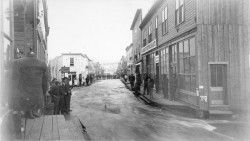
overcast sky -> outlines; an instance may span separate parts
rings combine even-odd
[[[125,55],[125,49],[132,41],[132,33],[130,29],[133,19],[137,9],[141,8],[144,16],[155,0],[47,0],[48,4],[48,20],[50,28],[50,33],[48,39],[48,47],[49,59],[52,59],[57,56],[61,55],[61,53],[80,53],[87,54],[92,60],[102,62],[100,63],[109,62],[115,62],[119,61],[122,55]]]

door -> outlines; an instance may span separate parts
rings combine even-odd
[[[226,69],[226,65],[224,64],[210,64],[210,104],[213,105],[222,105],[226,104],[226,86],[227,82],[226,75],[227,70]]]

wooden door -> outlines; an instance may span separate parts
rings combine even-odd
[[[227,81],[226,76],[227,71],[226,70],[226,65],[224,64],[210,64],[210,104],[213,105],[222,105],[226,104],[226,87]]]

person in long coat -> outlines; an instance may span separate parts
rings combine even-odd
[[[44,106],[44,100],[46,93],[48,89],[48,76],[47,67],[46,63],[38,59],[37,58],[35,53],[31,51],[32,52],[28,53],[26,57],[21,58],[14,61],[13,68],[13,74],[14,84],[12,85],[15,90],[15,91],[12,95],[11,101],[10,103],[10,107],[16,110],[21,111],[28,112],[30,118],[34,118],[34,116],[38,116],[37,114],[37,110],[43,108]]]
[[[162,81],[162,87],[164,98],[168,98],[167,99],[169,98],[168,93],[168,79],[166,74],[163,74]]]

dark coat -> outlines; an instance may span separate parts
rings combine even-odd
[[[14,61],[13,70],[13,77],[15,84],[12,86],[16,89],[12,96],[13,100],[14,99],[12,104],[18,104],[22,110],[26,111],[27,110],[33,110],[35,106],[37,108],[42,108],[44,105],[44,100],[48,87],[48,82],[47,67],[46,63],[43,62],[35,57],[35,55],[27,55],[29,56]]]

